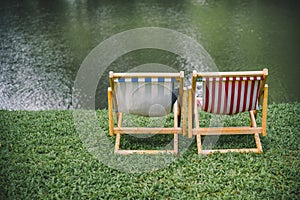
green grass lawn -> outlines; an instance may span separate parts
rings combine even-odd
[[[0,199],[197,199],[201,198],[206,199],[299,199],[300,193],[300,178],[299,174],[300,162],[300,140],[300,103],[292,104],[270,104],[268,112],[268,121],[267,136],[261,138],[264,152],[260,154],[243,154],[233,153],[204,156],[197,155],[197,150],[195,142],[171,164],[164,168],[144,173],[129,173],[109,167],[87,151],[75,128],[72,111],[0,111]],[[220,138],[216,146],[227,146],[228,141],[234,145],[239,145],[242,140],[251,145],[252,139],[231,136],[230,138]],[[99,110],[97,114],[99,121],[99,125],[108,135],[107,118],[107,110]],[[226,124],[236,124],[245,119],[241,115],[227,120]],[[124,148],[137,140],[128,138],[125,142]],[[157,141],[163,143],[169,138],[164,138]],[[157,138],[150,138],[148,144],[152,145],[151,140],[157,140]],[[109,140],[114,143],[114,137]]]

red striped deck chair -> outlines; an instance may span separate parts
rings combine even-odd
[[[192,86],[189,87],[188,113],[188,133],[190,139],[194,135],[196,135],[198,154],[209,154],[215,152],[219,152],[223,153],[230,152],[249,152],[262,153],[262,147],[259,136],[260,132],[264,137],[266,134],[267,111],[268,89],[268,85],[265,84],[268,74],[268,69],[261,71],[224,72],[209,72],[199,73],[196,71],[193,72],[192,81]],[[204,150],[201,141],[201,136],[210,135],[229,135],[232,134],[253,134],[257,148],[220,149],[214,150]],[[223,115],[232,115],[243,112],[249,112],[250,116],[250,126],[240,127],[200,127],[199,122],[199,115],[198,110],[214,114]],[[196,96],[196,86],[197,82],[202,83],[202,98],[200,101]],[[256,122],[257,112],[259,104],[262,104],[261,119],[261,126],[258,127]]]
[[[171,153],[178,154],[178,134],[185,134],[186,124],[185,109],[184,104],[185,98],[183,98],[184,93],[183,84],[184,72],[182,71],[178,73],[115,73],[111,71],[109,74],[110,82],[110,86],[108,89],[108,100],[109,122],[109,132],[111,136],[116,135],[115,150],[116,155],[117,154],[148,153],[148,154],[165,153]],[[122,134],[174,134],[174,142],[173,149],[161,150],[140,150],[132,149],[128,150],[124,149],[120,149],[121,137]],[[147,127],[135,127],[137,124],[132,125],[125,124],[123,127],[123,123],[126,114],[150,117],[157,117],[166,116],[172,112],[174,113],[174,127],[154,127],[147,125]],[[182,127],[180,127],[180,122],[182,118]]]

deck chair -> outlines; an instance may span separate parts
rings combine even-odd
[[[115,73],[111,71],[109,74],[110,86],[108,90],[109,129],[109,134],[112,136],[116,135],[115,148],[115,154],[121,154],[144,153],[148,154],[165,153],[163,152],[178,154],[178,134],[185,134],[186,124],[185,109],[184,105],[186,100],[183,97],[184,94],[183,85],[184,72],[176,73]],[[169,150],[125,150],[120,149],[121,135],[124,134],[174,134],[174,142],[173,149]],[[174,127],[123,127],[122,120],[126,114],[139,115],[149,117],[153,117],[166,116],[172,112],[174,113]],[[182,118],[182,129],[179,125]]]
[[[225,72],[209,72],[199,73],[193,70],[192,83],[188,90],[188,134],[189,138],[196,135],[198,154],[208,154],[216,152],[224,153],[231,152],[248,152],[262,153],[262,147],[259,136],[260,132],[264,136],[266,136],[267,110],[268,90],[268,85],[264,83],[267,81],[268,72],[267,68],[260,71]],[[204,150],[201,141],[201,136],[212,135],[237,135],[240,134],[253,134],[256,145],[256,148],[219,149],[215,150]],[[199,127],[199,111],[221,115],[231,115],[243,112],[249,112],[250,118],[250,126],[240,127]],[[258,106],[262,103],[261,120],[261,125],[259,128],[256,122]],[[197,82],[202,83],[202,99],[197,98],[196,93],[196,86]]]

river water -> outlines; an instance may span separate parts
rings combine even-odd
[[[163,0],[115,1],[79,0],[6,0],[0,1],[0,109],[14,110],[19,109],[37,110],[42,109],[72,109],[76,100],[72,94],[74,87],[74,81],[82,63],[88,54],[103,41],[118,33],[136,28],[149,27],[159,27],[174,30],[192,38],[202,45],[219,71],[240,70],[260,70],[264,68],[269,68],[269,102],[291,102],[300,100],[299,86],[299,64],[300,40],[299,5],[298,1],[260,0],[175,0],[171,1]],[[188,77],[192,67],[188,60],[168,52],[156,49],[141,49],[126,54],[118,58],[108,67],[104,74],[108,74],[108,70],[121,71],[127,71],[134,67],[148,63],[159,63],[179,70],[183,69]],[[96,96],[96,108],[103,108],[107,107],[106,96],[106,90],[109,82],[106,75],[99,80]]]

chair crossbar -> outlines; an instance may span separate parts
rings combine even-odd
[[[213,127],[209,128],[200,128],[193,130],[193,135],[201,134],[202,135],[221,135],[219,134],[226,135],[230,135],[247,134],[251,134],[260,133],[262,132],[262,128],[260,127],[222,127],[218,128]]]
[[[113,129],[116,134],[118,133],[127,134],[146,134],[151,132],[157,134],[177,134],[181,132],[183,130],[180,128],[175,128],[177,127],[171,128],[146,128],[138,127],[140,128],[134,127],[135,128],[127,127],[118,127]]]
[[[214,153],[227,153],[231,152],[244,153],[252,153],[250,152],[257,153],[262,153],[262,151],[260,149],[256,148],[243,148],[239,149],[222,149],[216,150],[218,149],[214,150],[203,150],[202,149],[201,154],[208,155]]]
[[[110,72],[110,78],[142,78],[140,77],[148,78],[146,77],[155,78],[161,77],[166,78],[171,78],[173,77],[178,79],[183,77],[184,75],[184,73],[183,72],[177,73],[147,73],[149,72],[143,73],[118,73]]]
[[[267,69],[265,71],[265,69],[262,71],[240,71],[222,72],[201,72],[197,73],[196,71],[195,75],[198,77],[231,77],[229,76],[233,77],[254,76],[262,76],[266,75]]]
[[[172,82],[172,83],[176,81],[176,79],[174,78],[166,78],[162,77],[154,78],[149,77],[141,78],[133,77],[135,78],[119,78],[114,80],[114,82],[125,83],[123,82],[129,83],[127,82],[138,83],[150,83],[154,82],[161,83],[168,82]]]
[[[177,153],[173,150],[116,150],[115,153],[123,155],[138,154],[155,154],[166,153],[175,154]]]

